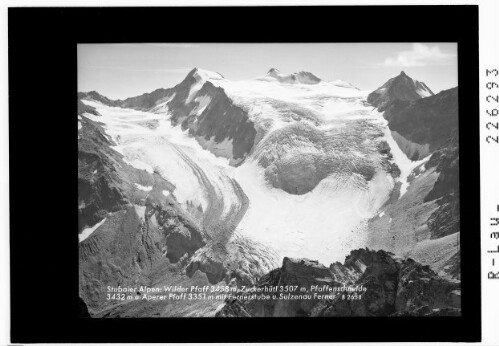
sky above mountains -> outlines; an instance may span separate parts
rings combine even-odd
[[[218,72],[231,81],[255,78],[266,74],[269,69],[273,67],[286,74],[301,71],[307,71],[326,81],[343,80],[351,83],[362,90],[374,90],[403,70],[411,77],[425,83],[435,93],[457,86],[457,43],[321,43],[257,44],[176,43],[164,44],[78,44],[78,91],[94,90],[112,99],[121,99],[142,94],[160,88],[170,88],[182,81],[190,70],[195,67]]]

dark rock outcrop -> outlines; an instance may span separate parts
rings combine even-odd
[[[200,137],[207,141],[212,141],[219,143],[230,140],[232,148],[232,158],[240,161],[250,152],[253,147],[256,135],[256,130],[254,124],[250,121],[247,113],[241,108],[235,105],[222,88],[216,87],[207,80],[196,96],[210,98],[210,102],[199,115],[194,114],[186,118],[182,121],[182,128],[189,128],[189,133],[199,138]]]
[[[80,115],[84,114],[85,113],[89,113],[98,116],[102,115],[93,107],[86,105],[78,98],[77,103],[77,114]]]
[[[82,127],[78,144],[78,192],[79,230],[93,225],[103,219],[107,213],[122,209],[129,201],[124,192],[123,176],[116,168],[120,162],[122,162],[120,154],[110,148],[113,143],[99,124],[88,119],[84,118]]]
[[[436,200],[438,207],[431,215],[428,219],[427,224],[432,234],[431,239],[438,238],[461,231],[460,230],[459,165],[459,150],[457,129],[455,129],[446,144],[432,155],[426,165],[428,169],[434,166],[439,175],[432,189],[424,199],[425,202]]]
[[[460,284],[456,281],[451,281],[441,278],[428,267],[409,259],[396,258],[391,254],[382,250],[376,251],[362,249],[351,252],[343,264],[336,263],[327,268],[314,261],[304,260],[284,259],[282,268],[274,270],[260,279],[256,287],[262,289],[276,287],[291,287],[296,285],[300,294],[307,292],[304,297],[298,295],[296,299],[280,299],[277,292],[271,299],[245,299],[242,296],[255,293],[242,293],[227,300],[225,306],[217,313],[217,317],[235,317],[308,316],[312,317],[347,316],[373,316],[418,315],[424,316],[439,315],[453,315],[460,314]],[[314,294],[313,285],[328,287],[333,294],[328,293],[326,298]]]
[[[81,100],[91,100],[99,102],[105,105],[115,107],[119,107],[121,101],[117,100],[112,100],[102,95],[96,91],[91,91],[87,92],[78,92],[78,99]]]
[[[390,130],[395,132],[409,142],[422,146],[429,146],[425,154],[413,153],[412,160],[419,160],[429,154],[434,152],[447,142],[458,126],[458,92],[457,88],[447,90],[443,91],[436,95],[424,98],[414,101],[396,101],[391,104],[384,114],[389,123]]]
[[[436,199],[451,194],[459,193],[459,151],[458,134],[457,129],[454,129],[447,141],[443,146],[432,155],[426,164],[426,168],[435,167],[436,171],[440,174],[433,188],[425,198],[425,202]]]
[[[162,206],[158,204],[152,204],[149,208],[150,211],[146,214],[149,220],[154,215],[156,224],[163,232],[165,239],[166,251],[165,256],[173,263],[177,262],[186,255],[189,257],[206,244],[203,233],[195,223],[182,212],[172,204],[166,206]]]
[[[125,108],[130,108],[140,110],[148,110],[152,108],[167,98],[171,97],[175,91],[171,88],[167,89],[160,88],[155,90],[152,92],[143,94],[138,96],[128,98],[124,100],[118,100],[119,106]]]
[[[81,297],[79,297],[78,303],[79,315],[77,315],[81,318],[91,318],[91,316],[89,313],[87,305],[85,303]]]
[[[201,230],[183,214],[179,207],[173,204],[161,205],[149,204],[145,206],[129,206],[122,210],[108,215],[106,223],[80,244],[80,293],[86,303],[95,311],[101,311],[116,303],[105,299],[107,287],[151,285],[161,272],[172,264],[180,261],[184,256],[188,257],[205,244],[204,236]]]

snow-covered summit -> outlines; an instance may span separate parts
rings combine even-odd
[[[341,80],[337,79],[339,80],[332,81],[331,84],[332,84],[339,87],[348,88],[352,88],[357,90],[361,90],[355,86],[347,81]]]
[[[198,82],[200,81],[215,80],[223,80],[224,78],[220,73],[212,71],[201,69],[196,67],[192,70],[191,71],[188,75],[194,77]]]
[[[271,68],[265,76],[258,78],[259,80],[272,81],[277,81],[281,83],[295,84],[299,83],[304,84],[317,84],[321,82],[321,79],[316,76],[310,72],[305,71],[301,71],[286,75],[282,73],[276,68]]]

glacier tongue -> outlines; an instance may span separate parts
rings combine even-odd
[[[237,229],[237,233],[269,246],[275,250],[279,256],[314,258],[323,263],[330,263],[341,260],[354,248],[364,247],[366,238],[365,221],[374,215],[380,206],[385,202],[394,183],[381,171],[361,189],[357,187],[356,176],[338,176],[332,175],[321,181],[313,191],[302,195],[294,195],[268,185],[265,181],[263,170],[253,161],[244,164],[235,171],[235,177],[248,196],[250,202],[248,210]]]

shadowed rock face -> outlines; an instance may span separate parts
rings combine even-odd
[[[250,152],[254,144],[256,134],[256,130],[253,123],[249,120],[248,115],[243,109],[233,104],[231,100],[225,93],[222,88],[216,87],[209,82],[206,82],[198,93],[198,97],[207,97],[212,100],[202,113],[197,116],[192,116],[185,120],[181,125],[189,128],[189,132],[194,135],[203,137],[206,141],[213,140],[217,143],[230,140],[232,145],[232,155],[235,160],[241,160]]]
[[[456,128],[453,132],[446,145],[433,154],[426,166],[435,168],[439,175],[432,189],[424,199],[425,202],[436,200],[439,207],[429,218],[427,223],[432,235],[432,239],[438,238],[461,231],[460,230],[460,215],[459,180],[459,158],[458,135]]]
[[[433,188],[424,200],[427,201],[437,199],[448,194],[458,193],[459,187],[459,148],[457,127],[455,128],[445,144],[431,156],[426,165],[427,168],[435,167],[440,174]]]
[[[103,219],[108,212],[117,211],[124,207],[129,202],[124,192],[123,180],[119,173],[115,168],[116,163],[121,161],[121,155],[109,147],[112,143],[100,125],[84,117],[80,138],[78,142],[78,188],[79,222],[79,231],[85,227],[93,225]]]
[[[447,142],[452,133],[457,130],[458,124],[458,87],[443,91],[436,95],[420,99],[412,102],[406,101],[396,101],[385,111],[384,116],[388,120],[390,130],[396,132],[410,142],[419,145],[428,145],[428,152],[424,155],[414,155],[408,158],[415,160],[419,160],[432,153]]]
[[[296,285],[306,288],[309,292],[312,285],[325,285],[332,287],[355,284],[367,288],[360,299],[354,300],[344,299],[344,294],[340,293],[332,299],[299,299],[291,300],[273,299],[269,300],[249,299],[235,299],[227,300],[225,306],[217,313],[217,317],[257,317],[284,316],[288,317],[303,316],[317,317],[344,316],[441,315],[460,315],[460,284],[441,278],[429,268],[410,259],[404,260],[394,258],[392,254],[381,250],[377,252],[365,249],[351,251],[344,264],[335,263],[329,269],[314,261],[284,258],[282,268],[274,270],[262,278],[256,286],[261,288],[277,286]]]

